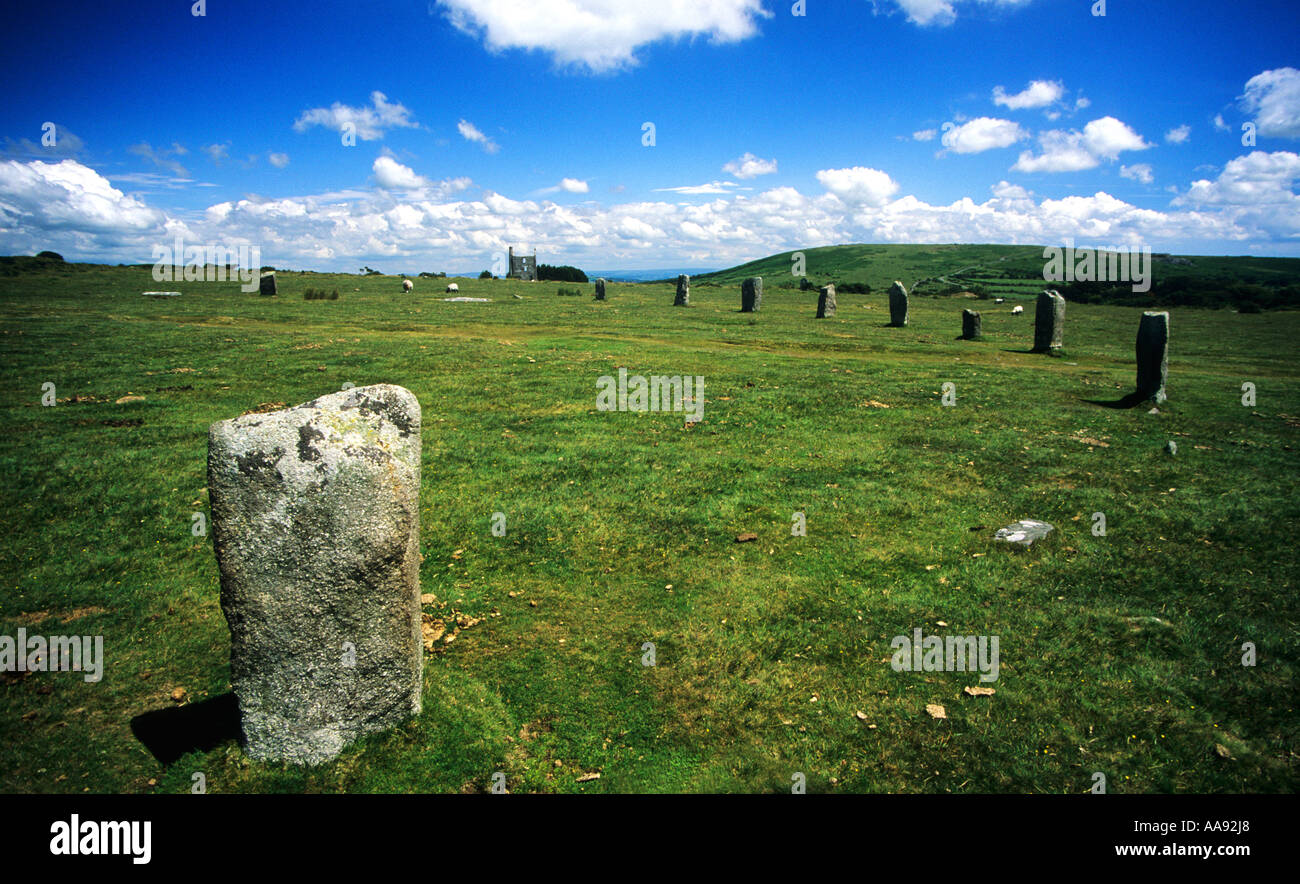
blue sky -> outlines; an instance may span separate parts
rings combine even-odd
[[[339,270],[475,272],[508,246],[538,251],[540,260],[599,269],[727,266],[783,250],[846,242],[990,242],[1122,246],[1191,253],[1300,255],[1300,8],[1291,0],[1260,0],[1242,7],[1217,0],[1108,0],[1103,17],[1089,0],[808,0],[797,16],[794,0],[587,0],[263,3],[205,0],[201,17],[184,1],[94,5],[56,1],[5,10],[6,100],[0,110],[0,254],[53,249],[72,259],[149,262],[158,244],[257,244],[269,265]],[[645,123],[654,124],[654,146],[643,144]],[[1242,144],[1246,123],[1254,125],[1254,144]],[[53,122],[54,146],[41,141]]]

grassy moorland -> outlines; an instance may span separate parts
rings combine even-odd
[[[396,278],[281,273],[278,297],[249,296],[230,283],[157,285],[144,268],[54,268],[0,277],[0,506],[0,634],[104,635],[104,680],[88,685],[78,672],[0,675],[0,790],[40,792],[186,791],[200,770],[211,791],[483,791],[500,770],[513,791],[788,791],[794,772],[805,773],[809,791],[1083,793],[1103,771],[1111,792],[1294,792],[1300,785],[1295,679],[1300,661],[1296,556],[1300,313],[1173,310],[1169,402],[1157,413],[1104,407],[1131,390],[1138,308],[1070,305],[1062,354],[1031,355],[1032,313],[959,298],[914,298],[909,328],[887,328],[887,282],[959,271],[981,256],[915,248],[911,278],[896,263],[861,270],[876,292],[841,296],[837,319],[814,321],[815,294],[768,286],[761,314],[741,314],[733,282],[694,286],[690,309],[674,308],[669,285],[610,285],[610,301],[556,296],[557,284],[458,280],[462,294],[492,303],[445,303],[439,282],[421,279],[407,296]],[[427,612],[456,636],[427,654],[423,716],[352,746],[336,762],[310,769],[249,763],[233,740],[161,765],[131,733],[132,717],[228,693],[228,641],[210,538],[191,535],[192,514],[207,511],[205,464],[208,424],[255,408],[298,404],[344,385],[382,382],[409,387],[423,404],[422,582]],[[890,640],[920,627],[928,634],[999,636],[1001,670],[994,696],[966,696],[977,674],[893,672]],[[628,372],[706,377],[704,418],[596,411],[597,377]],[[1029,551],[993,545],[993,531],[1024,516],[1051,521],[1059,530]],[[984,341],[959,341],[960,311],[975,302],[984,312]],[[793,513],[807,513],[807,537],[790,536]],[[336,300],[303,300],[307,287],[341,292]],[[181,288],[180,299],[144,299],[153,288]],[[495,511],[507,514],[506,537],[489,532]],[[1242,643],[1256,644],[1257,666],[1242,666]],[[1242,383],[1256,384],[1258,404],[1242,406]],[[942,384],[956,384],[956,406],[941,405]],[[657,666],[642,666],[643,643],[655,643]],[[57,406],[40,405],[44,383],[55,384]],[[1092,534],[1094,512],[1106,514],[1106,536]]]

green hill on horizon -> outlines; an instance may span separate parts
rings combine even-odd
[[[1300,308],[1300,258],[1241,256],[1187,256],[1153,253],[1151,293],[1134,293],[1129,283],[1069,283],[1044,281],[1044,246],[974,245],[846,244],[785,252],[693,278],[693,285],[738,285],[747,277],[762,276],[767,291],[798,290],[804,277],[813,290],[832,282],[840,288],[866,284],[872,292],[884,292],[898,279],[915,295],[950,295],[971,291],[983,297],[1031,298],[1047,287],[1060,290],[1068,299],[1145,306],[1235,306],[1241,309]],[[798,254],[803,256],[803,273],[796,275]]]

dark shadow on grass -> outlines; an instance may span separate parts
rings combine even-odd
[[[230,740],[239,740],[242,736],[237,698],[232,692],[183,706],[159,709],[144,713],[133,718],[130,725],[133,734],[160,763],[168,764],[193,751],[208,751]]]
[[[1125,396],[1118,400],[1108,400],[1080,399],[1080,401],[1106,408],[1115,409],[1131,409],[1149,401],[1150,396],[1136,391]]]

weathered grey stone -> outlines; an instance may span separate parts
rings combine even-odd
[[[1159,404],[1166,401],[1165,385],[1168,367],[1169,313],[1163,312],[1144,312],[1140,321],[1136,345],[1136,392],[1145,399],[1150,399]]]
[[[982,335],[982,318],[980,313],[969,309],[964,309],[962,316],[962,338],[968,340],[974,340],[979,339]]]
[[[909,310],[909,299],[907,290],[901,282],[895,281],[889,290],[889,304],[891,320],[890,325],[902,328],[908,324]]]
[[[1170,439],[1167,443],[1164,449],[1166,453],[1172,456],[1176,456],[1178,451],[1178,446],[1176,441]]]
[[[689,306],[689,276],[684,274],[678,276],[674,306]]]
[[[1065,312],[1065,299],[1056,291],[1044,291],[1038,295],[1035,318],[1034,352],[1050,352],[1061,348],[1063,343],[1063,328]]]
[[[606,300],[606,280],[603,278],[598,278],[595,283],[595,300],[603,301]]]
[[[761,307],[763,281],[761,277],[746,278],[742,283],[742,312],[759,312]]]
[[[1045,538],[1055,527],[1049,523],[1031,519],[1023,519],[1011,525],[998,530],[995,535],[995,540],[1028,547],[1036,541]]]
[[[311,764],[325,762],[362,735],[384,730],[421,711],[422,672],[419,571],[420,405],[411,391],[393,385],[373,385],[330,394],[296,407],[213,423],[209,433],[208,473],[214,542],[221,583],[221,605],[231,631],[231,679],[239,704],[247,751],[253,759]]]
[[[817,314],[817,318],[835,318],[837,305],[835,288],[832,283],[820,289]]]
[[[274,272],[269,272],[261,275],[259,283],[259,293],[262,295],[277,295],[277,288],[276,277]]]

